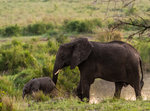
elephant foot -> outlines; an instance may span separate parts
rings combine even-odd
[[[83,102],[89,103],[87,102],[89,102],[89,98],[84,98],[80,100]]]

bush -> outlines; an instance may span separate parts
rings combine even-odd
[[[52,54],[50,55],[54,54],[55,55],[56,54],[59,47],[59,45],[56,41],[56,40],[53,39],[52,41],[52,39],[48,41],[47,45],[49,52],[49,54]]]
[[[9,77],[3,76],[4,77],[0,76],[0,91],[3,91],[1,92],[0,92],[1,94],[6,95],[15,96],[19,96],[20,95],[20,91],[17,89],[16,88],[13,83],[13,81],[8,78]],[[0,96],[1,96],[1,95],[0,94]]]
[[[2,111],[15,111],[13,104],[13,102],[11,98],[7,96],[4,96],[2,99]]]
[[[150,70],[149,71],[150,63],[150,43],[145,41],[138,40],[134,43],[136,44],[133,44],[140,54],[142,59],[144,70],[149,72]]]
[[[5,91],[1,90],[0,91],[0,111],[2,110],[2,97],[6,94]]]
[[[96,39],[99,41],[103,42],[107,42],[115,40],[122,40],[122,33],[118,31],[113,31],[113,32],[109,30],[104,30],[106,31],[100,32],[96,35]]]
[[[58,81],[59,87],[60,87],[68,92],[72,92],[73,90],[77,88],[79,81],[79,77],[80,79],[79,74],[80,74],[78,68],[76,68],[73,70],[72,70],[68,67],[64,68],[65,69],[61,72],[60,72]]]
[[[21,43],[17,41],[15,41],[15,40],[11,42],[13,43],[2,47],[0,53],[0,71],[12,71],[12,73],[17,73],[18,71],[31,66],[32,67],[36,66],[37,62],[35,58],[28,50],[24,50]]]
[[[15,26],[9,26],[2,30],[4,31],[0,32],[3,34],[3,36],[19,36],[22,32],[21,28],[17,25],[13,25]],[[2,32],[3,32],[4,33],[2,33]]]
[[[49,96],[45,95],[42,91],[37,91],[39,92],[33,92],[32,96],[34,100],[38,102],[41,101],[46,101],[50,99]]]
[[[54,56],[50,56],[49,58],[45,58],[44,61],[42,68],[43,76],[47,76],[52,78],[53,69],[54,65]]]
[[[136,14],[138,10],[137,9],[136,7],[130,7],[132,8],[128,8],[125,12],[125,13],[127,16],[134,15]]]
[[[47,35],[51,37],[52,36],[58,36],[60,32],[58,31],[60,30],[52,29],[54,30],[49,30],[47,33]]]
[[[22,89],[24,85],[25,84],[29,81],[34,78],[40,77],[41,74],[39,70],[38,69],[34,69],[28,68],[29,69],[25,69],[20,72],[19,73],[15,75],[14,79],[13,79],[15,86]]]
[[[94,28],[99,27],[103,26],[102,25],[101,21],[98,19],[95,19],[91,20],[77,20],[65,21],[64,24],[64,29],[66,32],[70,32],[85,33],[89,33],[93,32]]]
[[[0,36],[3,36],[5,31],[2,27],[0,30]]]
[[[50,24],[40,23],[37,23],[29,25],[23,29],[23,35],[38,35],[45,34],[48,30],[52,30],[54,28],[52,24],[48,23]]]

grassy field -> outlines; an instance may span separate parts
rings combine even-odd
[[[22,99],[16,100],[15,98],[5,97],[4,97],[6,104],[6,105],[10,106],[10,109],[14,109],[11,111],[34,111],[32,110],[39,111],[50,111],[48,110],[57,111],[149,111],[150,109],[150,101],[132,101],[122,100],[124,99],[117,100],[107,99],[98,104],[91,104],[83,102],[82,102],[76,98],[62,99],[54,98],[56,99],[50,99],[46,101],[38,102],[31,100],[20,100]],[[6,111],[5,109],[4,111]]]
[[[61,24],[64,20],[69,19],[81,19],[100,18],[106,21],[106,18],[114,17],[123,17],[127,15],[132,15],[132,11],[134,12],[133,13],[138,15],[145,16],[145,13],[142,12],[146,12],[148,13],[150,9],[149,8],[150,1],[148,0],[136,0],[135,4],[133,4],[137,7],[130,11],[130,7],[122,8],[123,6],[121,0],[116,3],[116,5],[115,6],[115,2],[110,2],[108,10],[107,9],[108,3],[103,1],[104,0],[97,0],[97,3],[94,3],[94,0],[45,0],[12,0],[14,1],[6,0],[0,0],[0,26],[12,25],[13,24],[26,25],[37,22],[41,21],[46,22],[53,22],[57,24]],[[127,3],[130,1],[128,0],[124,2]]]
[[[136,36],[131,40],[126,39],[127,36],[137,30],[136,27],[126,26],[111,33],[109,27],[115,23],[116,18],[125,18],[141,16],[147,18],[150,16],[146,16],[150,13],[150,0],[136,0],[134,4],[127,6],[129,7],[122,8],[124,4],[120,1],[116,2],[111,1],[108,6],[108,2],[104,2],[103,0],[98,0],[95,3],[94,0],[0,0],[0,111],[31,111],[35,110],[44,111],[48,110],[65,111],[77,110],[81,111],[85,110],[96,111],[143,111],[150,111],[150,100],[139,100],[135,101],[120,99],[121,100],[110,99],[106,99],[101,102],[97,104],[90,104],[85,102],[81,102],[79,99],[74,96],[74,91],[78,85],[79,79],[79,72],[78,68],[72,70],[68,67],[63,70],[59,75],[57,87],[60,91],[67,93],[67,97],[61,94],[54,98],[50,98],[42,93],[38,93],[28,98],[22,99],[22,89],[25,83],[31,79],[36,77],[47,76],[52,77],[53,66],[55,61],[55,56],[59,46],[64,43],[68,42],[75,38],[82,37],[86,37],[90,40],[105,42],[115,40],[122,40],[128,42],[134,46],[139,52],[142,58],[144,71],[146,72],[150,71],[150,58],[149,54],[150,48],[150,39],[146,37],[140,38]],[[129,0],[125,0],[125,4],[129,2]]]

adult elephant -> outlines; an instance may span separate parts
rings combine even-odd
[[[134,89],[135,90],[136,98],[141,97],[141,90],[143,86],[144,82],[143,81],[143,74],[141,60],[139,53],[130,44],[120,41],[114,41],[106,43],[94,42],[90,41],[89,42],[87,38],[80,38],[68,43],[64,44],[60,46],[56,56],[56,59],[53,72],[53,80],[55,84],[56,84],[58,76],[58,70],[63,68],[69,65],[71,69],[73,69],[77,66],[79,67],[80,73],[80,81],[77,90],[77,95],[81,100],[85,97],[89,99],[89,95],[90,85],[94,82],[95,78],[100,78],[108,81],[115,82],[115,90],[114,97],[119,98],[120,98],[120,96],[121,90],[123,86],[131,85]]]

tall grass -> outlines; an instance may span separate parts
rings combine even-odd
[[[126,9],[122,9],[122,2],[120,1],[118,1],[116,6],[117,8],[116,10],[115,7],[115,2],[110,2],[109,7],[109,12],[106,12],[108,3],[106,2],[97,1],[96,3],[90,0],[77,0],[73,1],[67,0],[58,1],[50,0],[25,0],[17,1],[19,0],[14,0],[10,2],[9,0],[1,0],[0,3],[1,11],[0,22],[0,26],[5,26],[18,24],[21,25],[26,25],[33,24],[38,21],[43,22],[53,22],[57,24],[59,24],[63,23],[64,20],[70,18],[80,19],[95,18],[95,17],[105,19],[109,14],[109,17],[114,15],[118,15],[123,16],[127,13],[132,13],[132,11],[126,11]],[[144,15],[143,12],[144,11],[148,10],[150,1],[148,0],[144,0],[140,1],[135,1],[135,4],[133,5],[137,6],[138,12],[138,14],[140,14]],[[127,10],[131,8],[129,7],[127,7]]]

